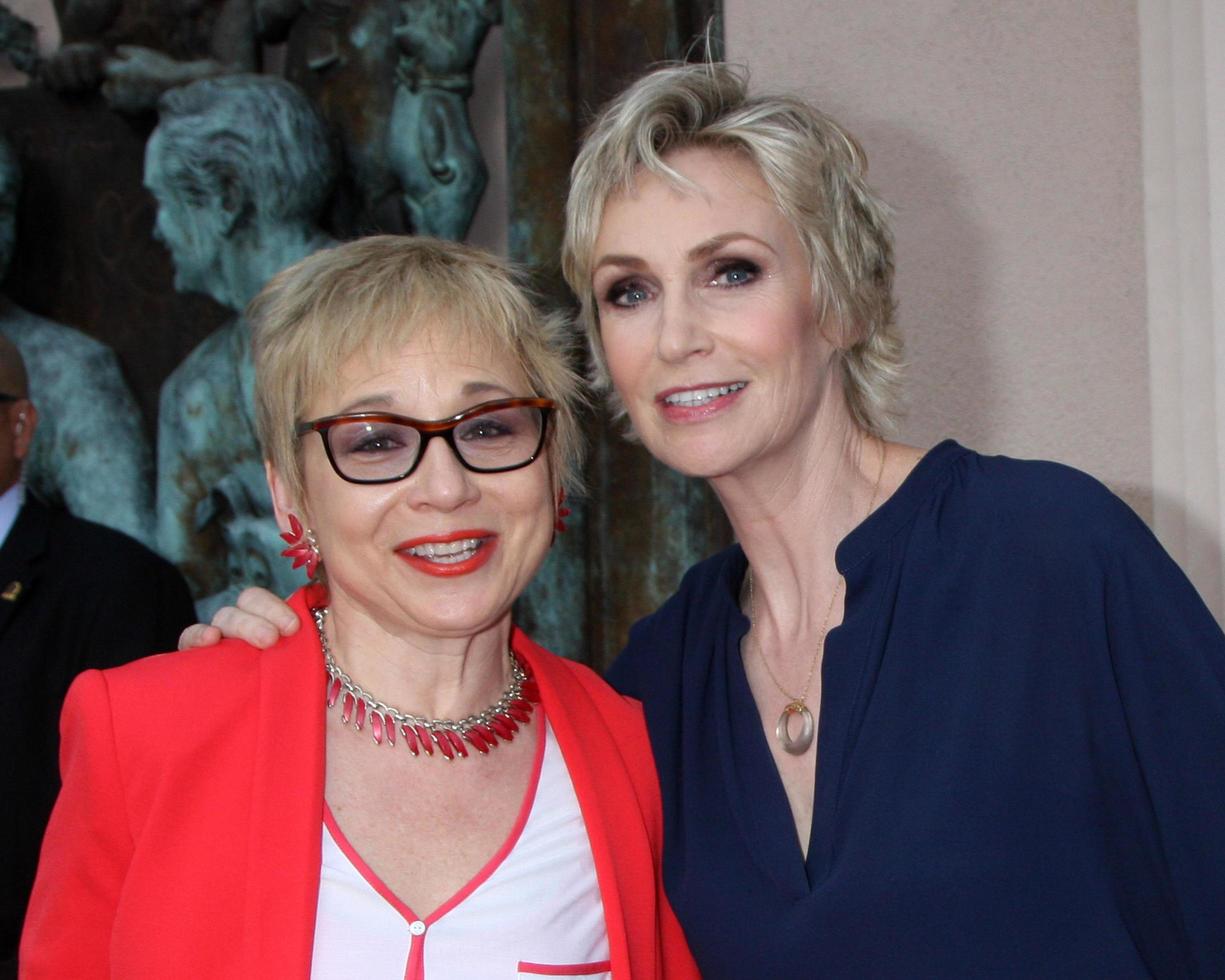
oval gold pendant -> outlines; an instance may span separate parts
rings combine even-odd
[[[803,701],[793,701],[786,706],[779,718],[776,728],[776,737],[785,751],[792,755],[802,755],[811,747],[815,732],[813,717]],[[794,738],[791,734],[789,724],[792,715],[798,715],[801,722],[800,734]]]

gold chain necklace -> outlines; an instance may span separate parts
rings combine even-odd
[[[792,695],[784,688],[773,671],[759,641],[757,645],[762,663],[774,685],[788,702],[779,717],[776,727],[776,737],[785,752],[791,755],[804,755],[813,744],[815,733],[814,720],[806,702],[817,667],[822,657],[832,611],[845,584],[844,579],[840,575],[825,612],[816,646],[802,690],[799,695]],[[865,518],[871,513],[876,501],[882,479],[887,448],[882,441],[881,459]],[[747,572],[749,600],[750,633],[755,623],[755,602],[752,567]],[[799,718],[801,728],[798,736],[791,736],[790,725],[793,715]]]

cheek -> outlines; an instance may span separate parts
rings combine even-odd
[[[605,361],[613,385],[622,397],[628,399],[632,397],[634,385],[641,381],[644,368],[650,357],[651,347],[643,332],[616,325],[602,331],[601,338]]]
[[[525,485],[513,503],[508,500],[504,503],[507,508],[513,507],[518,521],[520,539],[530,551],[539,551],[541,561],[553,538],[556,515],[556,500],[548,470],[543,468],[544,478]]]

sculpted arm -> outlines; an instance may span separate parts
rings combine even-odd
[[[212,28],[209,57],[188,61],[181,61],[159,51],[144,47],[125,45],[119,47],[114,58],[108,59],[104,66],[103,94],[112,108],[126,112],[137,112],[155,108],[161,95],[169,89],[206,78],[258,70],[259,62],[255,15],[251,0],[228,0],[222,7]]]

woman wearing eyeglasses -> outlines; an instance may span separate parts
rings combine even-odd
[[[63,791],[48,829],[22,947],[23,977],[411,977],[415,978],[682,977],[697,975],[659,884],[659,791],[640,711],[582,667],[548,654],[511,626],[511,607],[544,559],[562,516],[563,487],[574,477],[581,449],[575,415],[579,385],[556,341],[555,324],[542,320],[499,262],[464,246],[383,236],[321,252],[279,275],[253,304],[258,416],[272,494],[291,560],[305,564],[314,582],[291,598],[302,628],[266,652],[236,641],[81,676],[69,696],[63,720]]]

